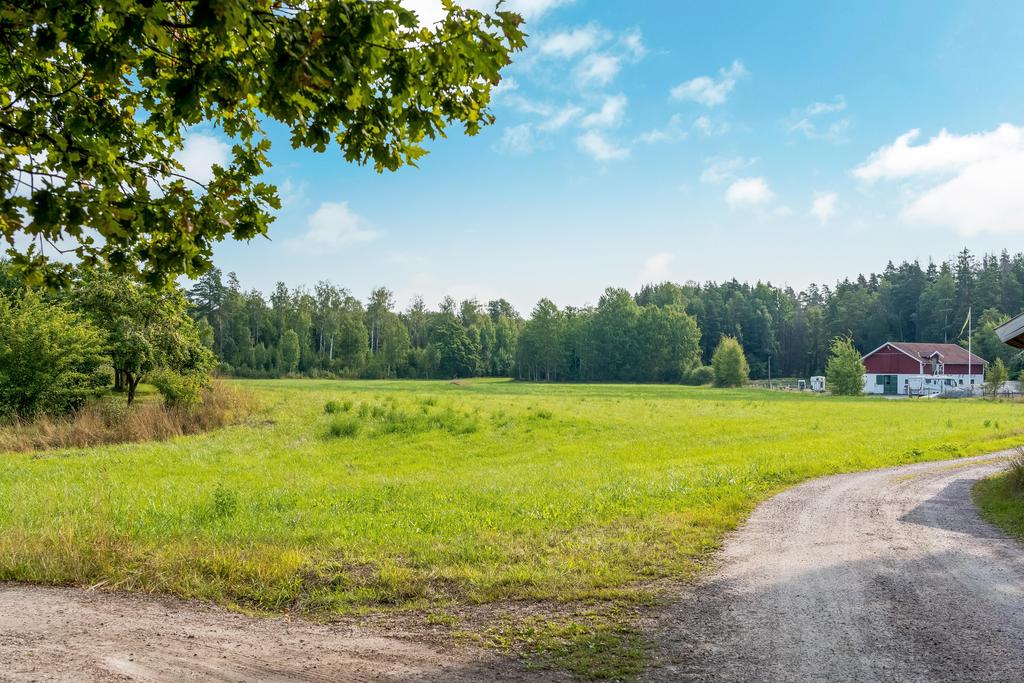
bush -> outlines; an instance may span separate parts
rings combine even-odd
[[[859,396],[863,391],[863,377],[866,371],[859,353],[854,346],[851,338],[837,337],[832,342],[830,354],[826,364],[826,386],[833,395]]]
[[[723,335],[712,357],[712,365],[714,381],[714,385],[718,387],[736,387],[744,385],[749,379],[749,366],[742,348],[738,341],[733,337]]]
[[[67,414],[83,406],[89,398],[99,395],[112,379],[106,362],[104,334],[84,318],[60,305],[46,303],[31,293],[15,303],[0,294],[0,415],[33,416],[45,413],[55,415]]]
[[[201,402],[204,389],[209,385],[208,375],[184,375],[165,369],[161,369],[149,375],[149,382],[156,387],[163,398],[165,405],[172,407],[194,408]]]
[[[714,368],[710,366],[697,365],[683,375],[683,383],[688,385],[699,386],[711,384],[715,378]]]
[[[334,400],[330,400],[325,403],[324,408],[324,414],[335,414],[341,412],[341,404]]]

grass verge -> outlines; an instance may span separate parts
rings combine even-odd
[[[974,500],[986,520],[1024,542],[1024,449],[1018,447],[1016,456],[1011,460],[1009,468],[1004,472],[976,483],[973,490]]]

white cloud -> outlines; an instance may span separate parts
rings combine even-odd
[[[736,157],[712,157],[705,160],[705,168],[700,177],[701,183],[718,184],[734,178],[743,170],[757,163],[757,158],[746,158],[738,156]]]
[[[378,237],[378,233],[366,225],[363,219],[350,210],[347,202],[323,202],[308,219],[308,229],[302,237],[290,241],[289,246],[298,251],[320,254],[332,252],[350,244],[371,241]]]
[[[278,193],[283,207],[291,206],[302,202],[305,197],[305,192],[307,188],[307,184],[305,181],[295,182],[290,177],[285,179],[282,183],[278,185]]]
[[[230,144],[212,135],[201,133],[191,133],[186,135],[182,150],[175,155],[175,159],[183,166],[185,175],[205,185],[213,179],[212,165],[226,166],[229,160]]]
[[[674,254],[667,252],[661,252],[651,256],[644,261],[643,268],[640,275],[641,282],[647,283],[665,280],[668,277],[670,265],[674,258]]]
[[[591,113],[584,117],[582,121],[582,126],[587,128],[604,127],[610,127],[618,125],[621,121],[628,101],[625,95],[620,94],[618,95],[606,97],[604,102],[599,110]]]
[[[527,21],[536,20],[551,10],[559,6],[567,4],[573,0],[510,0],[502,6],[502,10],[519,12]],[[446,15],[440,0],[402,0],[402,5],[416,13],[421,23],[429,26],[444,19]],[[495,0],[460,0],[457,4],[463,7],[488,12],[493,12],[496,5]]]
[[[734,180],[727,189],[725,197],[728,204],[733,207],[744,206],[761,206],[771,203],[776,196],[763,177],[751,177]]]
[[[528,21],[535,21],[557,7],[571,4],[573,0],[510,0],[502,6],[502,10],[518,12]],[[484,7],[492,9],[496,4],[494,0],[473,0],[472,4],[478,3]]]
[[[903,218],[912,222],[953,228],[966,235],[984,231],[1007,233],[1024,232],[1024,141],[1024,128],[1005,122],[992,131],[962,135],[952,134],[944,130],[924,144],[911,145],[921,134],[916,128],[900,136],[891,144],[881,147],[852,173],[868,183],[883,180],[906,181],[909,200],[903,211]]]
[[[525,113],[534,114],[538,114],[544,116],[550,116],[553,111],[553,107],[544,103],[538,102],[514,92],[510,92],[504,96],[504,101],[518,110]]]
[[[626,32],[621,38],[620,41],[625,48],[628,55],[634,61],[639,61],[647,54],[647,50],[643,42],[642,35],[639,29],[635,29]]]
[[[587,55],[576,68],[576,81],[582,88],[591,85],[604,86],[611,82],[621,69],[621,61],[617,56],[601,53]]]
[[[688,135],[682,123],[682,117],[678,114],[674,114],[663,128],[652,129],[638,136],[638,141],[648,144],[654,144],[664,142],[678,142],[686,139]]]
[[[621,160],[629,156],[629,149],[621,147],[609,141],[597,130],[590,130],[577,138],[577,143],[580,148],[596,160],[601,161]]]
[[[528,154],[534,150],[533,132],[531,124],[526,123],[506,128],[503,132],[501,139],[498,144],[498,149],[503,152],[512,155],[523,155]]]
[[[973,164],[995,158],[1018,154],[1024,151],[1024,128],[1005,123],[993,131],[975,134],[961,135],[950,134],[945,129],[926,143],[914,146],[910,144],[920,137],[920,129],[914,129],[900,136],[890,145],[884,146],[872,153],[866,162],[854,170],[854,175],[864,180],[895,179],[927,174],[939,174],[959,171]]]
[[[568,59],[589,51],[593,49],[608,39],[608,32],[594,24],[590,24],[567,31],[563,31],[539,38],[538,49],[541,54]]]
[[[844,98],[840,94],[832,103],[816,102],[804,109],[805,114],[809,116],[814,116],[825,113],[830,113],[839,112],[845,110],[847,105]]]
[[[723,135],[731,129],[727,122],[714,123],[708,116],[701,115],[694,121],[693,128],[697,130],[706,137]]]
[[[551,131],[560,129],[580,116],[583,110],[579,107],[575,106],[567,106],[553,113],[543,122],[537,127],[546,131]]]
[[[992,159],[970,165],[955,177],[924,192],[905,209],[904,218],[929,225],[950,226],[967,235],[985,231],[996,233],[1024,233],[1024,152],[1016,155]]]
[[[793,110],[785,124],[790,133],[799,132],[809,139],[824,140],[835,143],[846,143],[845,131],[851,126],[848,118],[835,118],[834,115],[844,111],[847,106],[845,99],[840,95],[831,102],[816,102],[800,110]]]
[[[725,102],[729,94],[734,88],[738,79],[748,74],[741,61],[735,60],[729,68],[720,69],[718,78],[707,76],[700,76],[684,82],[672,88],[670,92],[672,98],[678,100],[691,100],[709,107],[717,106]]]
[[[492,99],[511,92],[518,90],[519,86],[518,82],[513,77],[504,77],[498,84],[491,89],[491,95]]]
[[[816,195],[812,202],[810,214],[819,220],[822,225],[827,224],[835,214],[838,198],[838,194],[834,192],[827,192]]]

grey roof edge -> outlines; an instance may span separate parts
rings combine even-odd
[[[995,332],[1001,341],[1005,343],[1009,340],[1024,334],[1024,313],[1022,313],[996,328]]]

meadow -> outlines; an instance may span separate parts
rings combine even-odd
[[[242,609],[326,617],[394,610],[440,614],[483,603],[606,604],[639,603],[657,596],[659,582],[687,580],[757,503],[790,484],[826,474],[983,453],[1016,445],[1024,432],[1024,412],[1019,404],[981,400],[900,400],[833,397],[752,389],[723,390],[661,385],[543,385],[500,380],[440,381],[370,381],[271,380],[235,382],[262,406],[244,424],[167,441],[0,455],[0,580],[101,586],[211,600]]]

